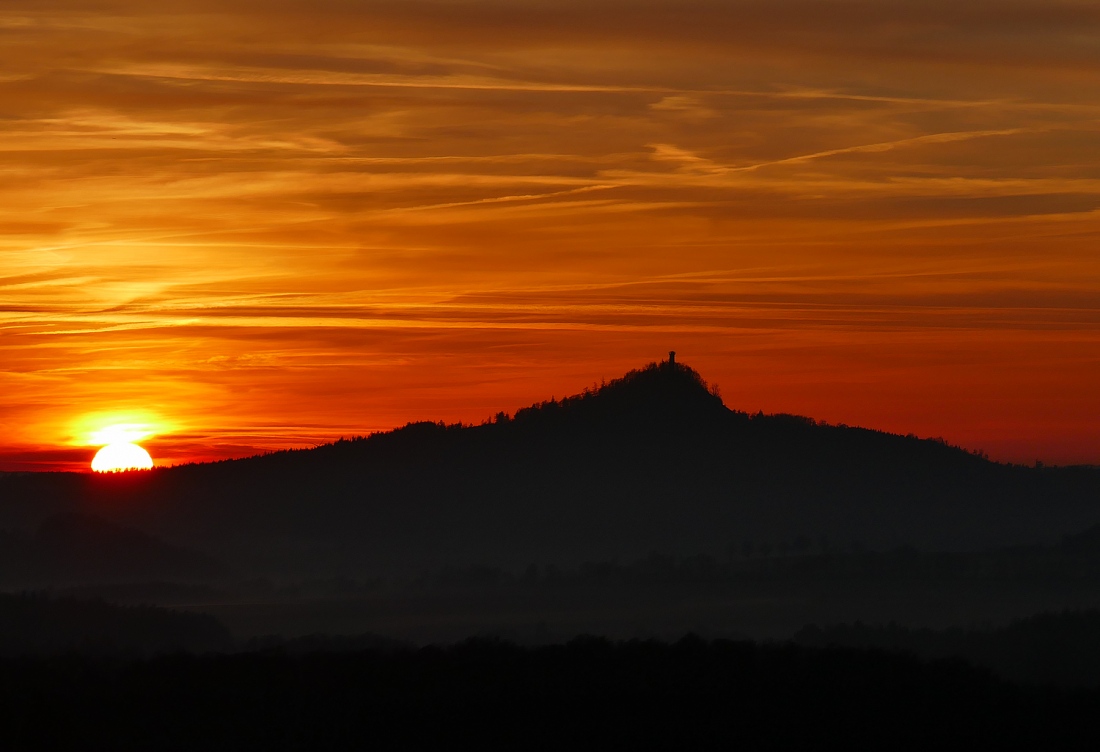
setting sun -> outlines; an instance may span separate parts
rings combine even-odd
[[[108,444],[98,451],[92,462],[92,470],[98,472],[119,472],[138,469],[150,469],[154,466],[152,459],[146,450],[136,444],[125,442]]]

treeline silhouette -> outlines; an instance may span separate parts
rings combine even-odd
[[[1100,611],[1072,612],[1041,614],[1015,621],[1004,628],[934,630],[909,628],[895,624],[873,626],[860,623],[822,627],[809,625],[794,636],[796,644],[813,647],[840,647],[900,651],[927,659],[954,657],[991,669],[1004,678],[1020,683],[1091,687],[1100,687]]]
[[[1077,535],[1065,536],[1060,543],[1049,546],[1014,546],[975,552],[932,552],[903,547],[885,551],[869,550],[857,540],[842,548],[819,544],[808,539],[731,545],[725,556],[665,554],[653,551],[645,557],[626,563],[613,560],[587,561],[571,567],[533,564],[517,570],[481,565],[465,567],[450,566],[422,574],[414,583],[427,586],[464,586],[605,584],[609,585],[778,583],[789,582],[813,583],[883,581],[934,583],[941,580],[1048,582],[1061,584],[1100,583],[1100,525]]]
[[[410,648],[414,643],[377,634],[313,634],[287,638],[280,635],[233,635],[213,616],[150,606],[121,606],[102,601],[53,596],[47,593],[0,594],[0,656],[53,655],[69,652],[94,655],[146,656],[170,652],[258,652],[275,650],[296,655],[317,652],[348,652]],[[956,658],[990,669],[1003,678],[1020,683],[1100,687],[1100,610],[1043,613],[1014,621],[1004,627],[931,629],[906,627],[896,623],[871,625],[860,622],[821,627],[811,623],[794,634],[793,641],[801,646],[855,648],[905,652],[924,659]]]
[[[558,640],[586,630],[619,638],[675,635],[691,629],[709,636],[786,637],[805,624],[862,621],[944,626],[953,624],[1000,623],[1046,610],[1100,608],[1100,550],[1094,529],[1051,546],[1015,547],[979,552],[926,552],[905,548],[882,552],[810,541],[732,546],[724,556],[651,553],[634,561],[601,560],[569,565],[546,563],[507,568],[485,565],[445,566],[402,577],[219,577],[203,580],[148,579],[158,570],[136,568],[138,548],[121,546],[102,562],[68,574],[73,580],[38,578],[53,596],[207,610],[240,635],[376,632],[414,641],[450,641],[474,632],[496,633],[530,645]],[[68,561],[87,561],[87,555],[64,553]]]
[[[696,371],[668,362],[649,366],[575,396],[546,402],[474,426],[421,423],[364,438],[243,460],[111,476],[36,474],[0,477],[0,526],[27,531],[59,510],[97,515],[205,553],[250,576],[374,576],[476,564],[514,569],[535,561],[574,565],[585,561],[638,559],[652,550],[681,554],[704,552],[721,559],[748,540],[767,547],[769,541],[857,541],[872,551],[907,545],[934,550],[963,550],[1050,542],[1100,522],[1100,471],[1090,468],[1037,468],[1001,465],[938,441],[820,423],[796,416],[751,414],[728,409]]]
[[[761,645],[687,637],[673,644],[579,638],[565,645],[526,649],[493,640],[476,640],[449,647],[292,655],[280,650],[227,656],[173,656],[137,661],[99,660],[73,656],[44,660],[0,660],[0,705],[5,716],[4,742],[19,747],[202,750],[341,748],[410,749],[468,747],[480,749],[697,749],[714,747],[771,750],[828,748],[918,750],[941,748],[1084,749],[1096,744],[1100,693],[1019,688],[957,661],[931,661],[872,651]]]

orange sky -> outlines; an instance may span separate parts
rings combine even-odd
[[[1010,461],[1100,462],[1100,6],[1094,2],[769,0],[765,2],[293,0],[4,0],[0,19],[0,470],[85,468],[95,450],[93,432],[115,423],[137,426],[159,464],[302,446],[422,419],[474,421],[554,395],[560,397],[658,358],[670,349],[718,385],[731,408],[807,414],[825,420],[933,436]]]

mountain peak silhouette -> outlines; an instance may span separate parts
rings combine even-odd
[[[683,364],[665,361],[651,363],[640,369],[632,370],[623,376],[564,399],[547,401],[517,411],[515,421],[525,422],[549,413],[558,413],[570,418],[593,421],[606,421],[613,426],[625,422],[638,425],[670,426],[675,424],[692,425],[726,416],[730,412],[724,405],[716,388],[710,386],[697,371]]]
[[[76,510],[149,533],[167,542],[207,553],[239,571],[326,575],[333,572],[417,571],[423,567],[476,563],[517,566],[536,561],[567,563],[642,556],[651,551],[716,554],[746,539],[761,543],[824,538],[880,548],[907,545],[955,549],[1050,541],[1095,523],[1100,473],[1002,466],[943,442],[819,422],[799,416],[752,414],[728,408],[697,371],[681,363],[652,363],[575,395],[539,403],[476,425],[425,422],[327,445],[214,464],[182,466],[122,477],[74,476],[6,479],[0,488],[0,523]]]

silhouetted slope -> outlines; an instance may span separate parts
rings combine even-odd
[[[944,443],[856,428],[823,425],[797,416],[749,414],[728,410],[695,371],[683,365],[653,364],[581,395],[545,402],[478,426],[419,423],[366,438],[243,460],[111,476],[61,476],[54,478],[7,478],[4,515],[27,519],[29,509],[78,508],[133,525],[259,571],[322,572],[405,570],[478,562],[515,566],[527,563],[637,558],[652,550],[679,553],[723,552],[746,541],[782,543],[797,536],[826,537],[842,546],[856,540],[873,547],[903,544],[955,548],[1050,541],[1100,521],[1100,473],[1088,470],[1033,469],[998,465]]]

